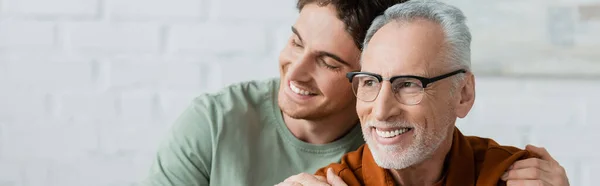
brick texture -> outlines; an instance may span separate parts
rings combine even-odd
[[[267,34],[266,30],[259,25],[249,24],[197,24],[192,25],[174,25],[169,30],[169,38],[168,43],[174,53],[191,53],[201,55],[260,55],[266,53]]]
[[[36,49],[50,49],[54,46],[55,42],[55,27],[53,23],[42,22],[28,21],[0,21],[0,50],[17,49],[29,49],[27,50]]]
[[[40,17],[53,17],[60,16],[83,17],[94,16],[98,13],[99,7],[99,0],[56,0],[52,1],[38,0],[4,0],[3,10],[11,14],[20,15],[30,16],[32,15]]]
[[[113,24],[105,23],[74,23],[67,26],[68,35],[70,40],[70,44],[73,48],[74,51],[86,53],[150,53],[159,51],[160,39],[160,31],[158,25],[141,23],[117,23]]]
[[[204,11],[202,11],[208,7],[204,7],[203,0],[121,0],[117,1],[111,1],[108,10],[110,13],[111,18],[119,19],[140,20],[170,19],[173,20],[192,20],[197,19],[204,15]],[[145,6],[140,6],[142,4]]]
[[[271,22],[284,21],[295,18],[298,13],[294,1],[286,0],[283,1],[279,0],[257,0],[253,1],[237,0],[221,0],[217,1],[211,1],[210,12],[211,18],[216,20],[239,21],[269,21]]]

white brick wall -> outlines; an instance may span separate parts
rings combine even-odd
[[[295,8],[295,1],[285,0],[284,1],[278,0],[257,0],[253,1],[239,0],[222,0],[214,1],[210,1],[210,16],[212,20],[237,21],[269,22],[293,20],[297,14],[297,10]]]
[[[41,61],[26,61],[21,60],[17,61],[7,61],[6,67],[8,71],[6,75],[9,81],[7,86],[16,87],[22,90],[38,90],[43,91],[61,89],[69,89],[69,90],[90,88],[90,84],[92,83],[92,68],[91,63],[81,62],[53,62],[41,63]]]
[[[51,17],[55,18],[60,16],[81,17],[88,17],[96,15],[98,13],[100,0],[55,0],[51,1],[35,0],[3,0],[3,14],[28,17],[36,16],[39,17]]]
[[[72,23],[66,26],[67,32],[72,50],[79,52],[90,53],[88,52],[101,53],[157,53],[160,49],[160,32],[159,25],[143,23],[102,23],[90,22],[88,23]]]
[[[111,18],[127,20],[154,20],[159,19],[184,20],[188,19],[191,20],[198,19],[205,15],[205,9],[208,8],[204,6],[205,0],[114,0],[109,2],[108,11],[110,14]]]
[[[55,42],[55,24],[48,22],[24,21],[7,21],[3,20],[0,24],[0,50],[21,49],[50,49],[54,46]]]
[[[266,44],[268,40],[267,36],[268,32],[260,25],[253,24],[225,23],[209,23],[205,24],[181,25],[173,25],[169,30],[169,37],[168,44],[172,52],[176,53],[193,54],[206,56],[207,55],[261,55],[267,52]]]
[[[52,0],[0,0],[0,186],[108,186],[131,186],[146,173],[159,141],[171,124],[194,96],[204,92],[211,92],[229,84],[245,80],[278,76],[277,56],[290,34],[290,26],[297,14],[294,0]],[[600,138],[593,133],[600,130],[600,55],[600,18],[586,9],[597,10],[600,0],[522,1],[475,2],[464,0],[449,1],[462,8],[467,15],[473,32],[473,63],[478,75],[476,105],[467,118],[457,121],[465,134],[495,138],[500,143],[522,147],[529,143],[545,146],[567,169],[572,185],[590,186],[600,173],[600,152],[596,143]]]

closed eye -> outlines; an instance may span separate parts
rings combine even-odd
[[[303,47],[300,43],[295,40],[297,39],[292,39],[291,42],[292,46],[295,47],[303,48]]]

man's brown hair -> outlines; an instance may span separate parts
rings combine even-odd
[[[298,0],[297,5],[298,10],[302,10],[303,7],[308,4],[315,3],[319,6],[325,6],[332,4],[336,9],[338,18],[346,24],[346,30],[352,37],[357,47],[361,50],[363,41],[371,23],[377,16],[382,14],[386,9],[396,4],[405,2],[409,0]]]

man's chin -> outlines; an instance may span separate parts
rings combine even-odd
[[[398,146],[399,145],[385,145],[377,144],[375,148],[371,149],[377,152],[376,153],[383,157],[397,157],[402,156],[406,149],[403,148]]]
[[[417,157],[410,153],[404,152],[394,152],[383,150],[378,149],[374,154],[373,152],[373,157],[378,165],[379,166],[385,169],[394,169],[398,170],[407,168],[420,163],[426,158],[421,157]]]
[[[285,100],[285,98],[280,98],[278,101],[278,105],[282,112],[282,113],[291,118],[295,119],[310,120],[314,120],[322,118],[327,116],[328,115],[321,110],[324,110],[317,107],[311,106],[307,106],[299,105],[290,100]]]
[[[287,109],[283,107],[280,106],[281,109],[283,113],[284,114],[289,117],[294,119],[305,120],[315,120],[323,117],[325,116],[323,116],[317,112],[313,112],[309,111],[294,109]],[[290,110],[294,110],[295,111],[290,111]]]

